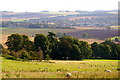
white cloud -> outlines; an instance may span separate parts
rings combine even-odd
[[[117,9],[118,7],[118,1],[120,0],[2,0],[0,6],[1,10],[0,8],[0,11],[6,11],[4,10],[9,11],[34,11],[38,12],[44,10],[56,11],[61,10],[90,10],[88,11],[97,10],[108,10]]]

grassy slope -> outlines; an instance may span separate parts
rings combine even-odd
[[[1,59],[3,59],[2,64],[2,69],[3,73],[2,77],[11,77],[13,78],[17,77],[26,78],[24,77],[29,78],[65,78],[65,74],[69,71],[65,71],[68,70],[72,73],[72,77],[75,78],[117,78],[117,73],[118,75],[116,68],[117,70],[118,62],[115,60],[92,60],[76,61],[62,61],[54,60],[50,61],[53,63],[44,62],[30,61],[27,62],[26,60],[25,62],[19,61],[10,60],[3,58]],[[104,72],[105,69],[108,69],[112,71],[111,73]],[[77,67],[80,66],[80,68]],[[47,67],[48,69],[45,68]],[[57,71],[58,70],[60,71]]]

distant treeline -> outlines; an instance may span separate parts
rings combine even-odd
[[[7,47],[7,49],[5,48],[1,45],[0,46],[1,49],[0,52],[2,52],[2,56],[7,58],[8,59],[13,59],[18,60],[16,59],[27,60],[44,60],[42,59],[49,60],[51,59],[56,60],[80,60],[93,58],[100,59],[120,59],[120,45],[113,42],[109,40],[108,40],[104,42],[99,44],[96,42],[95,42],[92,44],[91,45],[84,41],[80,41],[80,40],[74,37],[68,36],[66,35],[59,37],[58,38],[54,32],[48,32],[48,35],[40,34],[36,34],[33,41],[31,41],[27,35],[13,34],[9,36],[8,37],[7,42],[5,44]]]

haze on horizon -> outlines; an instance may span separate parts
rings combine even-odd
[[[77,10],[88,11],[103,10],[117,10],[118,8],[118,4],[119,0],[2,0],[0,6],[0,11],[7,11],[22,12],[38,12],[46,10],[51,11],[67,10],[73,11]]]

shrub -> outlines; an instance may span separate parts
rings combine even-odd
[[[19,54],[19,58],[24,59],[30,59],[31,57],[27,51],[26,50],[22,50],[18,52]]]
[[[52,59],[50,57],[47,53],[45,60],[49,61],[50,60]]]
[[[2,50],[2,54],[8,54],[9,56],[10,52],[8,49],[3,48]]]
[[[7,59],[16,60],[16,58],[15,57],[10,55],[6,55],[5,58]]]

